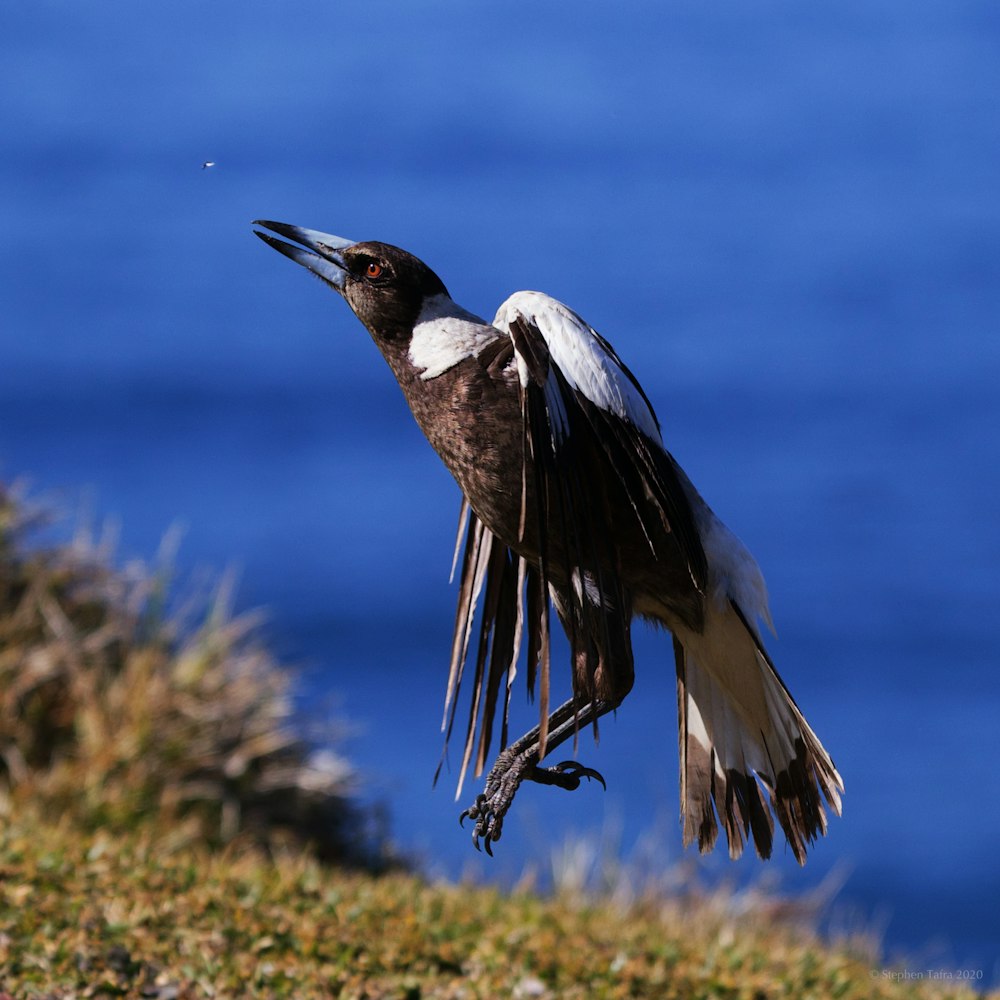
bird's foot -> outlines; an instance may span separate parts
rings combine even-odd
[[[492,843],[500,839],[504,818],[512,803],[518,787],[532,768],[536,767],[537,750],[525,750],[518,752],[515,744],[501,752],[488,775],[484,791],[476,797],[474,804],[460,814],[460,824],[467,818],[474,821],[472,836],[474,846],[480,851],[480,838],[487,853],[492,856]]]
[[[594,769],[585,766],[575,761],[565,761],[551,767],[541,767],[536,765],[530,774],[525,774],[525,778],[542,784],[553,785],[569,790],[576,790],[579,786],[582,778],[597,780],[606,791],[606,783],[601,773]]]
[[[551,767],[540,767],[537,762],[537,751],[508,753],[513,747],[501,753],[488,776],[484,792],[477,796],[474,804],[460,814],[460,824],[467,818],[475,821],[472,835],[474,846],[480,851],[480,838],[487,853],[492,856],[492,843],[500,839],[504,818],[522,781],[529,780],[570,790],[578,789],[582,778],[595,779],[606,789],[606,784],[601,773],[573,761],[565,761]]]

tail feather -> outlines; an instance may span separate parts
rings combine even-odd
[[[799,864],[805,863],[807,845],[826,832],[827,822],[823,799],[836,814],[840,815],[843,782],[831,759],[790,696],[756,635],[735,603],[710,604],[702,633],[676,627],[674,647],[677,667],[683,833],[685,846],[697,840],[701,852],[711,851],[717,841],[719,820],[725,832],[731,858],[738,858],[751,838],[761,859],[772,853],[775,816]]]

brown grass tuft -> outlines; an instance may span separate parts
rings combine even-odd
[[[31,544],[46,519],[0,485],[0,814],[30,809],[52,819],[68,816],[84,830],[127,829],[147,820],[176,828],[177,836],[219,845],[243,833],[264,844],[308,840],[323,859],[378,867],[387,859],[368,828],[369,818],[351,802],[356,783],[352,767],[328,746],[318,751],[295,728],[290,672],[277,663],[262,643],[254,616],[233,616],[225,580],[201,605],[200,622],[188,627],[192,613],[167,615],[169,572],[153,573],[141,566],[113,569],[108,550],[83,531],[68,545]]]

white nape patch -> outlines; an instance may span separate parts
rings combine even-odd
[[[775,630],[769,610],[766,585],[762,574],[753,556],[736,535],[702,502],[695,509],[702,542],[709,568],[710,597],[717,606],[723,606],[729,598],[735,603],[756,633],[758,617],[765,622],[773,634]]]
[[[466,358],[475,356],[489,343],[498,337],[497,330],[483,320],[459,306],[447,295],[439,294],[425,300],[413,330],[408,354],[410,362],[418,369],[423,369],[420,378],[428,380],[439,376]]]
[[[511,321],[520,316],[537,326],[548,346],[551,360],[557,365],[570,386],[599,407],[632,423],[654,441],[661,442],[661,437],[654,415],[638,390],[613,357],[609,355],[594,331],[583,319],[563,304],[543,293],[530,291],[513,293],[500,307],[494,320],[494,326],[509,333]],[[523,382],[526,375],[519,360],[518,367]]]

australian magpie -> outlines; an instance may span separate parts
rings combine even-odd
[[[604,778],[574,761],[543,767],[546,754],[621,704],[633,685],[632,620],[637,616],[665,626],[672,634],[677,681],[683,842],[712,850],[721,821],[733,859],[751,838],[760,857],[770,857],[776,816],[798,862],[804,863],[807,844],[826,831],[825,801],[839,816],[844,782],[784,685],[763,645],[759,623],[771,624],[764,578],[750,553],[714,514],[664,446],[654,409],[640,385],[610,344],[576,313],[544,293],[524,291],[509,296],[490,323],[456,305],[438,275],[410,253],[385,243],[353,241],[282,223],[258,220],[256,235],[339,291],[365,326],[392,370],[421,429],[453,475],[463,494],[456,557],[465,538],[445,710],[445,733],[453,731],[459,688],[472,666],[470,714],[464,740],[459,789],[470,766],[481,775],[499,721],[499,754],[473,804],[461,815],[474,821],[473,841],[491,851],[522,780],[576,789],[582,778]],[[528,690],[538,689],[539,725],[512,743],[507,738],[511,682],[524,647]],[[551,606],[568,635],[573,698],[556,708],[549,706]]]

